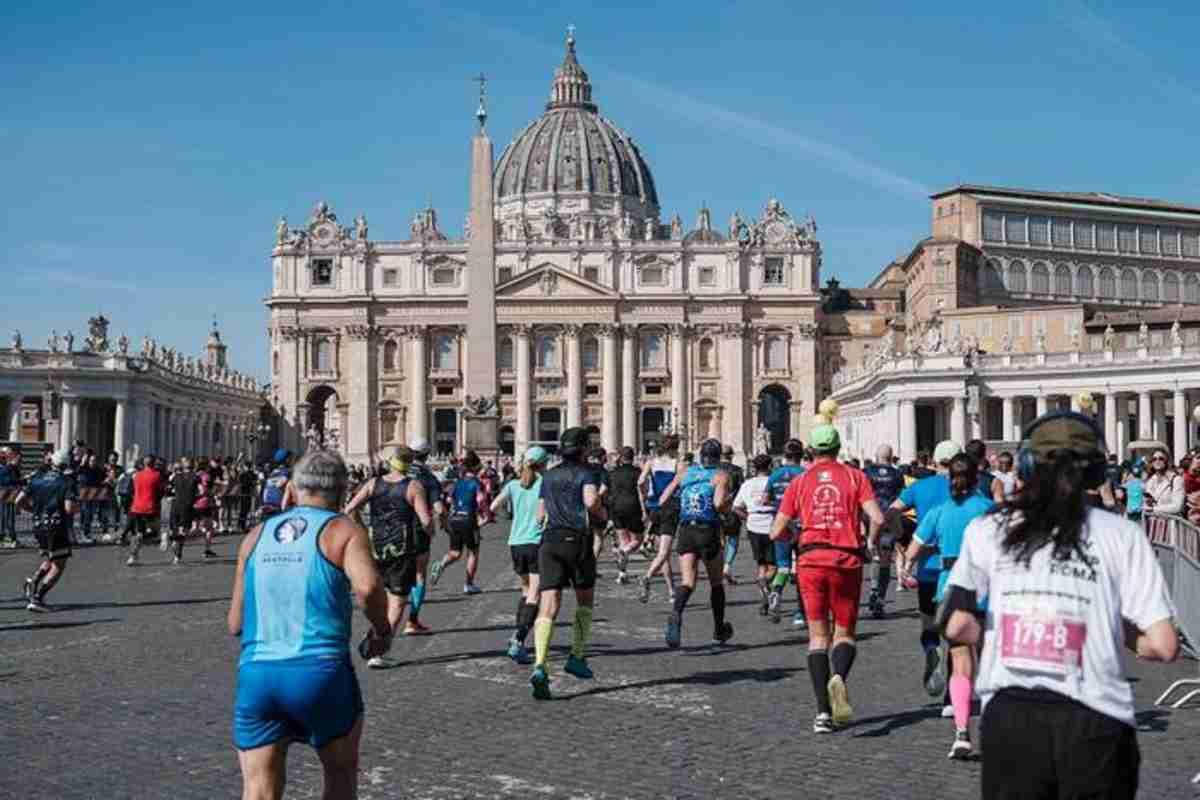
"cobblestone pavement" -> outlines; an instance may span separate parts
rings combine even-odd
[[[367,708],[361,783],[362,798],[778,798],[806,796],[936,800],[978,796],[979,765],[947,762],[952,728],[921,690],[913,594],[900,594],[883,621],[864,620],[859,655],[850,682],[857,719],[848,730],[818,738],[809,731],[814,710],[804,662],[804,636],[785,621],[774,627],[757,616],[753,586],[734,586],[729,610],[737,636],[720,651],[706,644],[711,630],[706,587],[700,586],[685,618],[684,647],[672,653],[661,642],[667,606],[661,581],[647,606],[637,603],[633,586],[614,586],[611,562],[603,562],[591,659],[597,679],[583,683],[561,674],[574,600],[567,600],[556,636],[553,702],[535,703],[529,696],[526,670],[501,657],[518,597],[500,525],[486,529],[480,580],[485,594],[468,598],[461,595],[462,565],[450,567],[423,614],[435,635],[398,640],[393,652],[404,664],[382,673],[359,669]],[[49,597],[57,611],[40,617],[25,612],[17,590],[36,559],[32,549],[0,552],[0,798],[211,798],[239,796],[240,780],[229,733],[237,645],[223,630],[236,541],[219,541],[220,561],[199,562],[200,547],[190,546],[185,564],[174,568],[157,548],[144,551],[144,566],[128,570],[115,547],[78,549],[61,586]],[[1133,664],[1143,758],[1142,796],[1188,798],[1200,729],[1200,710],[1154,710],[1153,699],[1172,679],[1197,673],[1195,661],[1166,666]],[[320,769],[311,749],[291,748],[288,797],[320,797]],[[736,571],[746,576],[752,565],[744,547]]]

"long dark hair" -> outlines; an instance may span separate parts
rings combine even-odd
[[[977,492],[978,480],[978,465],[975,459],[964,453],[960,453],[951,459],[948,466],[951,496],[956,503],[961,503]]]
[[[992,512],[1001,515],[1004,534],[1002,548],[1019,562],[1028,565],[1033,555],[1048,544],[1053,544],[1055,560],[1068,560],[1073,552],[1086,559],[1080,542],[1089,509],[1084,469],[1085,464],[1069,451],[1056,452],[1054,461],[1037,463],[1031,478],[1023,483],[1021,490]],[[1015,512],[1019,512],[1019,518],[1014,519]]]

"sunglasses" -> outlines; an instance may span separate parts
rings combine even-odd
[[[1160,456],[1156,456],[1151,459],[1151,460],[1155,462],[1164,462],[1166,461],[1165,457]]]

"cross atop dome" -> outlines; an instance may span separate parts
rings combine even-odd
[[[562,65],[556,70],[552,85],[551,98],[546,109],[569,108],[581,108],[593,111],[598,110],[591,100],[591,87],[588,76],[578,62],[575,47],[575,25],[567,25],[566,51]]]

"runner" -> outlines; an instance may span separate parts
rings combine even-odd
[[[155,527],[161,524],[161,505],[165,487],[162,475],[154,466],[155,458],[150,455],[141,460],[140,468],[135,474],[132,481],[133,494],[127,517],[127,529],[130,535],[130,552],[126,565],[131,567],[138,565],[140,548],[145,537],[152,534]]]
[[[767,482],[766,495],[773,512],[777,512],[785,492],[793,480],[803,474],[807,469],[801,464],[806,455],[803,442],[791,438],[784,444],[784,463],[771,472]],[[780,607],[782,596],[792,574],[795,545],[793,536],[789,535],[781,537],[772,537],[776,568],[768,597],[768,609],[771,622],[780,623]],[[801,592],[798,582],[796,586],[798,607],[793,617],[793,624],[803,628],[806,623]]]
[[[561,592],[570,585],[574,587],[577,601],[571,650],[564,667],[566,672],[580,679],[590,679],[594,675],[585,658],[592,625],[596,566],[589,534],[589,514],[603,514],[603,508],[594,471],[582,462],[589,438],[586,429],[575,426],[562,433],[559,451],[562,463],[544,473],[540,490],[539,517],[543,522],[544,531],[539,554],[540,608],[534,628],[536,660],[530,681],[534,698],[546,700],[551,697],[547,664],[554,623],[560,607]]]
[[[592,516],[590,520],[593,538],[593,545],[594,557],[599,561],[610,525],[608,511],[610,487],[610,477],[606,465],[607,454],[603,447],[596,447],[589,452],[588,463],[595,471],[597,480],[600,486],[601,501],[605,508],[604,516]]]
[[[935,602],[942,603],[950,572],[963,546],[964,534],[970,521],[988,512],[994,506],[991,498],[982,493],[983,482],[979,476],[978,461],[968,453],[961,453],[950,461],[948,473],[952,498],[924,516],[908,549],[909,561],[916,560],[921,552],[940,552],[940,571]],[[971,708],[972,682],[975,672],[975,650],[972,646],[952,645],[949,652],[951,672],[949,691],[955,727],[955,736],[948,758],[965,760],[973,755],[968,726]],[[993,479],[986,482],[989,489]]]
[[[930,697],[940,697],[945,690],[945,677],[942,672],[940,641],[935,619],[936,609],[935,596],[940,573],[938,554],[930,553],[918,564],[915,577],[911,575],[912,564],[907,565],[908,570],[902,579],[908,582],[914,577],[917,585],[919,612],[921,616],[921,632],[920,641],[925,661],[923,683]],[[891,507],[902,512],[910,507],[914,509],[918,527],[928,513],[950,499],[950,485],[948,475],[948,463],[963,450],[956,442],[945,440],[936,445],[934,456],[938,471],[934,474],[920,479],[905,488]]]
[[[32,521],[42,560],[33,575],[25,580],[23,589],[28,611],[45,612],[51,610],[44,602],[46,596],[61,578],[72,552],[69,532],[74,516],[79,510],[78,488],[73,478],[64,473],[71,466],[71,452],[64,448],[53,454],[50,469],[36,473],[18,495],[16,500],[17,506],[32,513]]]
[[[260,509],[261,520],[266,520],[288,507],[290,493],[289,488],[291,476],[290,464],[292,456],[291,451],[284,449],[277,449],[273,455],[272,466],[268,473],[263,485]]]
[[[877,555],[878,534],[884,520],[867,477],[859,470],[837,462],[841,439],[832,421],[838,410],[835,402],[826,399],[819,408],[826,421],[814,427],[809,437],[814,456],[812,467],[789,484],[772,527],[771,538],[777,541],[792,537],[793,522],[798,526],[798,576],[809,625],[808,665],[818,710],[813,726],[814,734],[830,733],[853,718],[846,681],[856,656],[855,634],[862,583],[862,567],[868,556],[861,530],[861,520],[864,513],[870,523],[869,545],[872,555]],[[832,638],[829,618],[833,620]]]
[[[695,588],[699,561],[704,563],[709,581],[711,606],[714,624],[713,641],[721,645],[733,637],[733,625],[725,619],[726,595],[722,578],[721,539],[722,513],[728,509],[733,497],[730,491],[730,476],[720,466],[722,451],[720,441],[709,439],[702,443],[700,450],[700,464],[682,468],[660,497],[660,504],[666,504],[678,491],[680,512],[676,546],[680,561],[680,584],[676,591],[665,634],[665,642],[671,649],[680,647],[683,612]]]
[[[173,564],[177,565],[182,562],[185,538],[195,529],[196,523],[197,477],[192,468],[193,464],[190,458],[183,458],[181,464],[181,469],[172,476],[172,493],[174,499],[171,526],[172,530]]]
[[[724,540],[724,556],[723,581],[734,586],[737,582],[733,572],[733,566],[739,547],[739,537],[742,519],[730,509],[721,514],[722,528],[722,536]],[[731,446],[725,445],[722,451],[722,460],[719,467],[729,476],[730,483],[729,491],[731,498],[736,496],[745,478],[744,470],[732,462],[734,450]]]
[[[359,651],[366,657],[383,656],[391,646],[392,629],[388,625],[385,594],[372,558],[368,535],[358,524],[335,512],[347,488],[347,471],[340,457],[328,451],[314,451],[302,458],[296,469],[296,507],[257,526],[241,543],[227,624],[230,634],[241,637],[233,731],[244,783],[243,798],[280,798],[284,793],[287,747],[294,741],[306,741],[317,750],[324,772],[323,798],[346,800],[356,796],[364,705],[349,650],[354,599],[372,626]]]
[[[394,449],[388,461],[389,472],[381,477],[368,479],[359,489],[343,513],[356,520],[359,509],[369,502],[371,517],[371,538],[374,557],[387,593],[387,620],[393,636],[397,632],[417,576],[418,541],[417,520],[425,527],[433,525],[424,485],[409,473],[414,454],[407,446]],[[367,661],[368,668],[381,669],[397,665],[380,653]]]
[[[646,513],[643,498],[638,486],[641,470],[634,465],[635,453],[632,447],[625,446],[620,452],[618,465],[609,474],[610,487],[609,508],[618,543],[617,560],[617,584],[627,583],[627,568],[630,555],[640,549],[645,529],[644,520]]]
[[[425,488],[427,502],[433,515],[432,525],[424,526],[420,519],[416,519],[417,531],[416,547],[417,557],[417,572],[416,583],[410,594],[410,602],[405,631],[405,635],[418,635],[430,633],[430,628],[420,621],[420,612],[426,592],[431,544],[440,522],[444,524],[446,510],[443,499],[441,482],[426,464],[431,449],[429,441],[421,437],[414,437],[410,442],[414,460],[410,468],[411,476],[420,481]]]
[[[543,469],[548,459],[548,453],[541,447],[533,446],[523,456],[519,479],[507,482],[491,506],[492,512],[496,511],[506,503],[510,505],[511,520],[509,544],[514,569],[521,583],[522,593],[518,599],[515,631],[508,643],[507,655],[517,664],[529,664],[530,660],[525,643],[537,617],[539,594],[538,558],[542,534],[538,513]]]
[[[467,551],[465,582],[462,594],[472,595],[482,592],[474,582],[478,567],[479,547],[479,511],[483,507],[482,486],[477,476],[482,463],[475,451],[468,451],[462,461],[460,475],[453,483],[449,492],[450,506],[447,527],[450,542],[447,554],[432,565],[430,577],[433,586],[437,585],[444,569],[461,558],[463,551]]]
[[[875,462],[867,466],[864,471],[872,486],[877,502],[882,509],[886,509],[884,526],[880,538],[880,557],[873,562],[873,587],[868,599],[868,605],[875,620],[884,618],[887,591],[890,581],[890,567],[895,556],[894,551],[900,541],[904,539],[903,513],[891,507],[905,486],[904,475],[892,464],[893,452],[891,446],[884,444],[877,447]]]
[[[650,533],[657,543],[657,552],[641,579],[639,599],[643,604],[649,601],[652,578],[660,569],[664,571],[670,602],[674,602],[675,593],[670,556],[672,542],[678,526],[679,504],[677,498],[667,503],[660,503],[660,496],[675,477],[680,468],[678,456],[679,438],[672,434],[666,434],[660,441],[656,449],[655,456],[644,465],[639,481],[639,490],[643,493]]]
[[[760,594],[759,616],[766,616],[769,611],[769,585],[776,572],[776,562],[773,544],[769,536],[775,513],[775,506],[769,500],[767,494],[767,482],[772,469],[772,458],[766,454],[758,454],[753,461],[754,477],[742,484],[733,502],[733,510],[746,524],[747,533],[757,566],[755,582]]]
[[[1137,793],[1139,767],[1134,700],[1121,653],[1123,641],[1140,659],[1172,662],[1179,652],[1168,589],[1153,550],[1140,527],[1090,505],[1087,492],[1104,481],[1104,439],[1094,420],[1072,412],[1055,412],[1036,419],[1025,432],[1025,450],[1018,458],[1024,488],[1006,504],[970,524],[951,575],[942,614],[946,637],[956,645],[975,646],[984,638],[977,685],[983,706],[981,787],[984,800],[1042,797],[1134,798]],[[985,595],[990,599],[981,621],[975,602]]]

